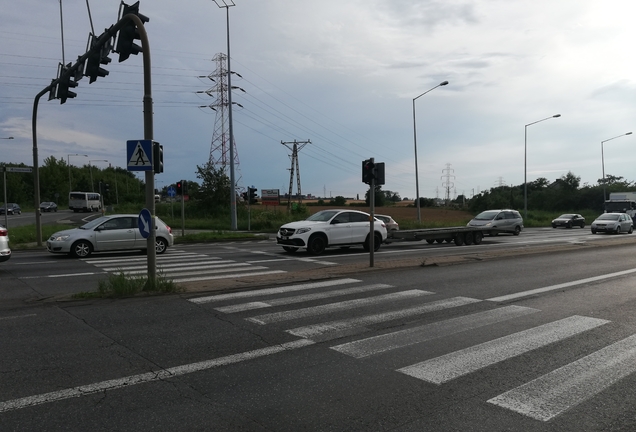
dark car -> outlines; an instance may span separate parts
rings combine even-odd
[[[585,219],[582,215],[578,214],[564,214],[552,220],[552,227],[555,228],[560,227],[571,228],[575,226],[578,226],[585,229]]]
[[[7,203],[7,204],[0,207],[0,214],[11,214],[21,214],[21,209],[19,205],[15,203]]]
[[[58,208],[57,204],[54,202],[42,202],[40,205],[40,211],[43,212],[49,212],[54,211],[52,212],[57,212]]]

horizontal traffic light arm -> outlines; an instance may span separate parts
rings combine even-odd
[[[37,99],[48,92],[57,87],[59,83],[71,78],[75,78],[79,69],[83,68],[91,54],[98,50],[101,51],[105,44],[117,35],[117,34],[131,19],[136,25],[141,43],[144,65],[144,69],[150,70],[150,54],[148,37],[141,19],[134,14],[127,14],[121,18],[118,22],[107,29],[99,36],[93,46],[84,54],[78,58],[75,64],[69,64],[63,69],[63,73],[57,78],[52,80],[50,85],[48,86],[38,94]],[[151,94],[150,78],[145,81],[145,94]]]

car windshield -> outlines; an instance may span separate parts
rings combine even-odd
[[[474,219],[477,220],[491,220],[495,218],[499,213],[499,211],[497,210],[493,210],[489,211],[485,211],[477,215]]]
[[[109,219],[111,218],[103,216],[89,222],[86,224],[79,227],[79,229],[82,229],[87,230],[92,229]]]
[[[576,215],[572,214],[564,214],[560,216],[556,219],[570,219],[574,217]]]
[[[616,214],[603,214],[596,219],[599,220],[618,220],[620,215]]]
[[[324,210],[314,214],[305,220],[312,221],[321,221],[325,222],[328,221],[334,217],[340,211],[334,210]]]

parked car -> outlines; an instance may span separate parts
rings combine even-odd
[[[54,234],[47,240],[47,250],[52,253],[67,253],[75,257],[86,258],[93,252],[100,252],[122,250],[146,250],[147,240],[141,235],[138,225],[138,215],[130,214],[119,214],[100,217],[78,228],[61,231]],[[164,253],[174,242],[171,228],[163,222],[160,218],[156,217],[156,232],[155,249],[158,254]]]
[[[43,212],[49,212],[54,211],[52,212],[57,212],[58,208],[57,204],[53,202],[42,202],[40,205],[40,211]]]
[[[366,251],[370,251],[370,214],[354,210],[335,210],[323,210],[314,214],[305,220],[289,223],[281,226],[277,234],[277,244],[282,245],[283,249],[291,254],[301,248],[305,248],[311,255],[320,255],[327,247],[340,247],[345,248],[355,245],[362,245]],[[387,238],[387,231],[384,223],[376,218],[374,224],[374,250],[378,250],[380,246]]]
[[[598,232],[602,232],[619,234],[622,232],[626,232],[630,235],[633,231],[633,220],[627,213],[604,213],[591,223],[591,230],[592,234],[596,234]]]
[[[15,203],[7,203],[7,204],[0,207],[0,214],[10,214],[14,215],[15,214],[21,214],[21,209],[19,205]]]
[[[523,229],[523,219],[518,211],[514,210],[504,209],[502,210],[490,210],[484,211],[479,214],[468,223],[467,226],[472,227],[476,227],[491,228],[490,235],[496,235],[499,233],[511,233],[514,235],[518,235]]]
[[[581,228],[585,228],[585,219],[582,215],[578,214],[564,214],[554,219],[551,223],[553,228],[556,228],[560,226],[567,228],[571,228],[574,226],[580,226]]]
[[[11,256],[11,250],[9,247],[9,241],[8,230],[2,225],[0,225],[0,262],[8,261]]]
[[[399,225],[391,216],[385,215],[381,215],[375,214],[375,218],[380,220],[384,222],[386,226],[387,231],[392,231],[399,230]]]

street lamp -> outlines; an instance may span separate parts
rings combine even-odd
[[[73,156],[79,156],[88,157],[88,155],[82,154],[68,154],[67,157],[67,161],[69,172],[69,194],[72,190],[71,179],[70,157]]]
[[[633,133],[629,132],[603,141],[601,141],[602,161],[602,168],[603,188],[603,193],[604,203],[606,199],[606,185],[605,181],[604,160],[604,155],[603,146],[604,142],[610,141],[614,139],[619,138],[623,136],[630,135]]]
[[[91,162],[101,161],[109,163],[108,162],[110,161],[106,160],[89,160],[89,166],[91,185],[91,191],[94,192],[94,186],[92,172],[92,167]]]
[[[413,121],[414,141],[415,163],[416,187],[416,199],[417,215],[418,223],[421,223],[421,215],[419,193],[419,185],[418,164],[417,149],[416,126],[415,101],[422,96],[433,90],[438,87],[447,85],[450,83],[447,81],[443,81],[443,82],[414,98],[413,99]]]
[[[9,137],[0,138],[1,139],[6,139],[10,140],[15,138],[11,136]]]
[[[525,125],[524,132],[524,219],[527,219],[527,127],[543,121],[548,120],[552,118],[557,118],[561,116],[559,113],[555,115],[539,120]]]
[[[233,132],[232,101],[231,67],[230,64],[231,57],[230,52],[230,31],[229,8],[235,6],[234,0],[213,0],[218,7],[226,9],[227,37],[227,79],[228,111],[228,118],[230,162],[230,177],[231,189],[230,200],[231,222],[231,230],[237,231],[236,187],[235,173],[234,164],[234,136]]]

